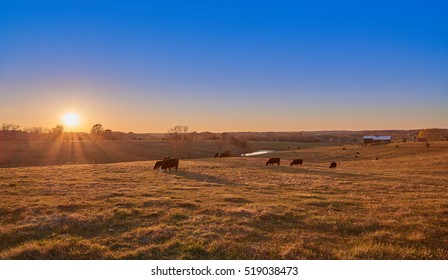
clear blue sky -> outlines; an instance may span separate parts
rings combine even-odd
[[[75,111],[81,115],[82,124],[76,129],[86,131],[97,122],[113,130],[141,132],[164,132],[176,124],[185,124],[198,131],[257,131],[371,129],[403,129],[429,127],[448,127],[448,1],[19,1],[0,1],[0,122],[16,123],[25,127],[38,126],[51,127],[56,125],[65,111]]]

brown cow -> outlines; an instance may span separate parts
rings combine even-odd
[[[221,158],[231,157],[231,153],[228,151],[225,152],[220,155],[220,159]]]
[[[162,161],[158,161],[155,163],[154,170],[159,169],[160,169],[161,165],[162,167],[163,159]]]
[[[330,165],[330,169],[335,168],[337,167],[337,163],[336,162],[332,162]]]
[[[277,164],[280,165],[280,158],[271,158],[266,162],[266,166],[269,165]]]
[[[158,161],[155,163],[154,170],[159,169],[160,169],[160,166],[161,168],[163,162],[171,157],[168,156],[166,157],[165,157],[160,161]]]
[[[177,171],[179,163],[179,159],[168,159],[164,160],[161,166],[161,169],[164,171],[166,171],[166,169],[170,169],[168,170],[171,171],[171,168],[175,168],[176,172]]]
[[[295,159],[291,162],[290,166],[297,165],[298,165],[302,166],[303,162],[303,159]]]

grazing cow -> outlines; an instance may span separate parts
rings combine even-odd
[[[337,167],[337,163],[336,162],[332,162],[330,165],[330,169],[335,168]]]
[[[225,151],[227,152],[221,153],[220,158],[222,158],[231,157],[231,153],[229,151]]]
[[[163,161],[164,161],[170,158],[168,155],[167,157],[165,157],[160,161],[158,161],[155,163],[154,170],[159,169],[160,169],[160,168],[162,165]]]
[[[342,150],[346,150],[346,148],[342,148]]]
[[[361,154],[359,153],[361,152],[356,152],[357,155]]]
[[[220,154],[219,156],[219,153],[215,153],[214,156],[214,158],[219,158]]]
[[[378,156],[376,159],[377,160],[379,160]]]
[[[271,158],[266,162],[266,166],[269,165],[277,164],[280,165],[280,158]]]
[[[177,171],[179,163],[179,159],[167,159],[162,162],[161,169],[164,171],[166,171],[166,169],[170,169],[168,170],[171,171],[171,168],[175,168],[176,172]]]
[[[290,166],[297,165],[298,165],[302,166],[303,162],[303,159],[295,159],[291,162]]]
[[[158,161],[155,163],[154,170],[159,169],[160,169],[161,165],[162,167],[163,159],[162,161]]]
[[[360,158],[358,156],[354,156],[356,158]]]

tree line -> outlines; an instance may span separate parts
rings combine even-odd
[[[35,127],[20,129],[20,125],[9,123],[3,123],[0,127],[0,141],[5,141],[36,140],[54,140],[59,138],[63,134],[64,130],[63,126],[59,124],[52,128]]]

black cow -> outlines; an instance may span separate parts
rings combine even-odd
[[[277,164],[280,165],[280,158],[271,158],[266,162],[266,166],[269,165]]]
[[[297,165],[298,165],[302,166],[303,162],[303,159],[295,159],[291,162],[290,166]]]
[[[215,153],[214,158],[219,158],[220,154],[219,153]]]
[[[177,171],[179,163],[179,159],[167,159],[162,162],[161,169],[164,171],[166,171],[166,169],[170,169],[168,170],[171,171],[171,168],[175,168],[176,172]]]
[[[361,152],[356,152],[357,155],[361,154],[359,153]]]
[[[360,158],[358,156],[354,156],[354,158]]]
[[[332,162],[330,165],[330,169],[335,168],[337,167],[337,163],[336,162]]]

